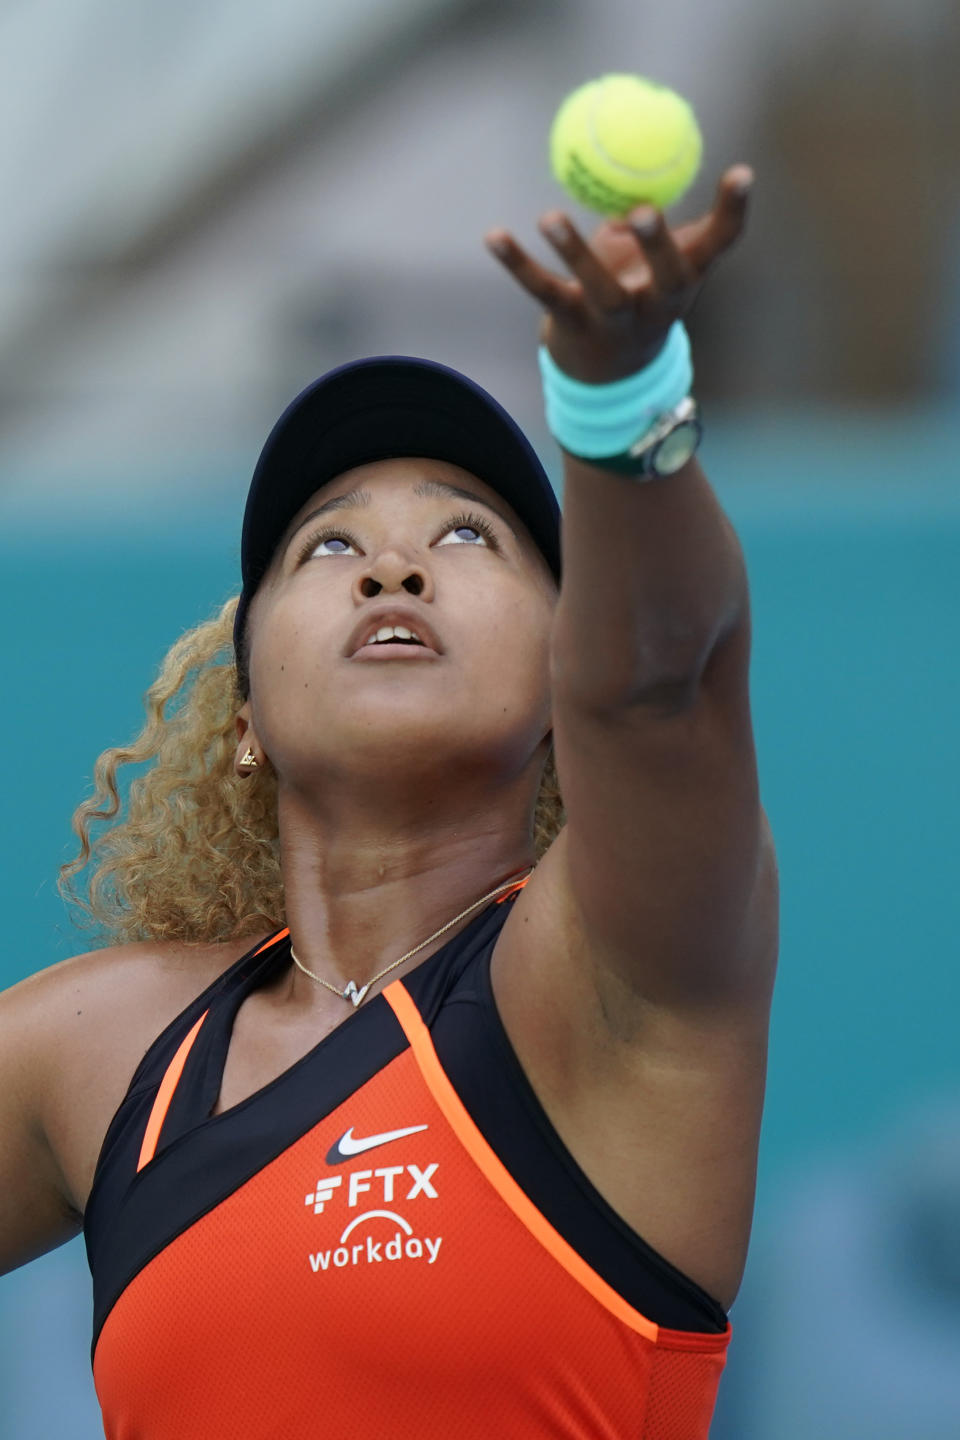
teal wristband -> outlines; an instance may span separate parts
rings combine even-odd
[[[658,418],[674,408],[691,393],[693,374],[689,337],[683,324],[677,320],[670,329],[665,346],[653,362],[638,373],[608,384],[589,384],[573,379],[558,368],[545,346],[540,346],[539,358],[548,427],[559,444],[570,453],[588,459],[620,456],[638,441]]]

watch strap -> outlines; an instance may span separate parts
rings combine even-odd
[[[637,480],[666,478],[678,472],[695,454],[702,438],[703,428],[699,408],[692,397],[688,397],[667,416],[662,416],[649,433],[621,454],[603,457],[577,457],[599,468],[630,476]]]

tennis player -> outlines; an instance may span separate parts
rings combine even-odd
[[[673,231],[649,208],[601,226],[589,244],[559,211],[540,221],[560,263],[549,271],[501,229],[487,235],[488,249],[544,311],[540,357],[548,422],[564,454],[564,518],[534,451],[505,410],[466,377],[428,361],[388,356],[346,364],[310,385],[281,416],[261,452],[245,508],[240,597],[174,646],[148,698],[148,724],[133,746],[100,757],[96,795],[77,812],[82,850],[68,877],[91,861],[88,906],[111,943],[30,977],[0,999],[0,1267],[11,1269],[84,1229],[94,1285],[93,1373],[110,1440],[300,1440],[310,1436],[706,1440],[750,1232],[776,942],[776,866],[759,795],[748,697],[749,605],[742,550],[695,458],[700,428],[685,320],[709,271],[741,236],[753,174],[739,165],[724,174],[709,213]],[[126,761],[148,762],[120,812],[116,773]]]

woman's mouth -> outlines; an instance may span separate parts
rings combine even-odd
[[[426,623],[411,616],[394,612],[371,616],[355,630],[347,651],[348,658],[379,659],[438,659],[441,653],[433,632]]]

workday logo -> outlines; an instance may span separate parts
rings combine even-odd
[[[347,1225],[340,1237],[338,1246],[325,1251],[321,1250],[309,1255],[310,1266],[315,1274],[333,1268],[340,1269],[361,1264],[376,1264],[401,1260],[418,1260],[426,1257],[428,1266],[436,1261],[442,1242],[442,1236],[420,1238],[413,1233],[413,1229],[403,1216],[384,1210],[376,1210],[363,1213]],[[370,1233],[348,1245],[358,1226],[375,1219],[387,1219],[398,1228],[387,1238],[381,1226],[379,1241]]]
[[[433,1179],[440,1165],[436,1162],[423,1167],[413,1164],[364,1168],[319,1177],[313,1191],[305,1195],[305,1203],[317,1215],[324,1213],[327,1205],[344,1200],[348,1209],[356,1209],[367,1195],[379,1206],[356,1215],[347,1223],[336,1246],[308,1255],[313,1274],[365,1264],[372,1265],[407,1260],[423,1260],[431,1266],[437,1259],[443,1237],[419,1237],[405,1216],[385,1207],[400,1201],[434,1200],[439,1197]],[[428,1128],[424,1124],[364,1137],[355,1137],[351,1126],[330,1149],[326,1157],[327,1164],[341,1164],[349,1158]]]

